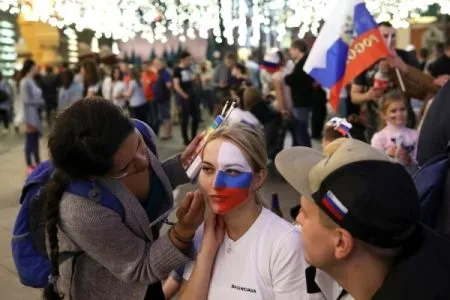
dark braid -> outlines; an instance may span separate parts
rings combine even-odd
[[[46,200],[45,205],[45,209],[46,231],[50,248],[50,259],[52,267],[51,276],[51,280],[44,290],[44,298],[48,300],[56,300],[63,299],[63,295],[59,294],[56,284],[60,274],[59,271],[59,250],[57,232],[58,234],[59,212],[59,204],[66,187],[70,180],[62,171],[56,170],[51,179],[47,183],[44,189],[44,195]]]
[[[46,232],[50,253],[50,259],[52,267],[50,282],[44,290],[44,300],[58,300],[63,299],[64,295],[60,294],[57,286],[57,282],[60,275],[59,268],[58,226],[60,219],[59,207],[63,194],[71,180],[81,180],[89,178],[105,176],[112,168],[114,155],[126,138],[134,132],[134,125],[117,106],[99,97],[92,97],[85,100],[76,102],[57,117],[48,140],[48,145],[51,158],[55,171],[51,178],[44,187],[42,196],[45,201],[44,211],[46,226]]]

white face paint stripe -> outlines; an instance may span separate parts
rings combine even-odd
[[[248,172],[252,173],[252,169],[249,164],[246,158],[238,147],[232,143],[226,141],[221,144],[219,151],[218,162],[219,166],[219,170],[225,171],[227,165],[240,165],[243,169],[238,171]]]

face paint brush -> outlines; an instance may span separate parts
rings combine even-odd
[[[222,114],[217,116],[211,126],[207,130],[205,135],[194,153],[192,160],[188,160],[188,162],[185,167],[186,172],[187,176],[191,179],[192,182],[195,182],[201,168],[201,164],[202,160],[200,155],[203,148],[210,133],[215,130],[219,128],[228,117],[236,105],[236,103],[232,102],[229,108],[224,107]],[[227,102],[226,106],[229,103]]]

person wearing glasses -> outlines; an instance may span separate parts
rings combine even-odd
[[[166,235],[158,238],[158,230],[151,227],[151,223],[173,206],[172,188],[189,181],[181,164],[191,155],[202,137],[196,137],[183,153],[161,163],[151,142],[146,141],[133,122],[123,114],[122,110],[111,102],[99,97],[94,97],[75,103],[59,115],[50,134],[48,144],[51,161],[55,168],[54,174],[44,188],[45,196],[46,233],[52,266],[52,280],[44,292],[44,299],[121,299],[125,300],[164,299],[160,281],[166,278],[171,271],[187,263],[193,250],[192,239],[204,216],[204,200],[200,192],[188,193],[181,203],[177,213],[178,221]],[[75,180],[91,180],[114,194],[123,206],[124,216],[98,203],[96,196],[85,198],[66,191],[66,187]],[[69,251],[81,253],[75,257],[61,263],[60,253]]]

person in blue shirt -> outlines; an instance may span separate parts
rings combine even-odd
[[[154,99],[156,107],[159,125],[161,125],[162,129],[161,140],[168,140],[173,137],[172,132],[171,108],[172,88],[172,77],[166,68],[164,62],[159,58],[155,58],[153,62],[153,67],[157,70],[158,78],[156,82],[153,86]]]

